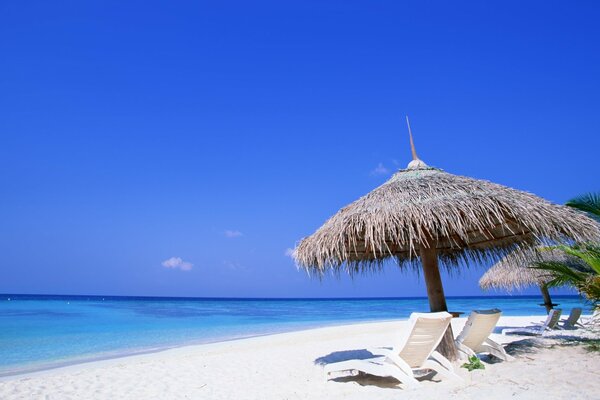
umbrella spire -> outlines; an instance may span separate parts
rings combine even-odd
[[[409,135],[410,143],[412,155],[412,159],[414,160],[418,160],[419,159],[415,149],[414,142],[411,129],[409,119],[407,114],[406,119]]]
[[[409,134],[410,143],[412,155],[412,160],[408,165],[407,169],[418,169],[425,168],[428,166],[421,160],[420,160],[416,152],[416,151],[413,138],[409,120],[408,116],[406,116],[406,120]]]

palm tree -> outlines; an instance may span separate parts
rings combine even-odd
[[[569,246],[563,245],[550,247],[553,249],[557,249],[562,251],[567,255],[581,263],[567,263],[555,261],[538,262],[534,264],[534,268],[546,271],[552,279],[546,283],[548,287],[564,286],[571,286],[575,288],[591,302],[595,308],[600,304],[600,245],[596,244],[584,244]]]
[[[553,249],[559,249],[569,256],[581,262],[577,265],[554,261],[542,262],[536,262],[534,268],[546,271],[552,279],[547,283],[548,287],[563,286],[567,285],[575,288],[593,304],[595,308],[600,306],[600,243],[588,243],[569,246],[563,245],[550,247]],[[600,221],[600,193],[590,193],[575,198],[568,201],[566,205],[584,212],[596,220]]]

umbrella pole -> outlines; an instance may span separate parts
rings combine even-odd
[[[439,269],[437,253],[434,243],[430,242],[427,248],[423,247],[420,248],[420,256],[423,268],[426,283],[427,291],[430,307],[430,311],[435,312],[448,311],[444,293]],[[451,361],[458,360],[458,355],[454,341],[454,337],[451,324],[446,331],[437,349],[444,356]]]
[[[540,288],[544,301],[544,305],[548,314],[553,308],[554,304],[553,304],[550,296],[549,291],[546,285],[541,285]]]

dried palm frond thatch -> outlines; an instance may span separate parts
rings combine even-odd
[[[585,265],[581,261],[574,257],[568,255],[559,249],[545,248],[528,248],[512,252],[504,257],[490,268],[479,280],[479,285],[483,290],[498,289],[504,289],[509,291],[516,290],[520,290],[530,286],[538,286],[541,291],[547,311],[557,304],[553,304],[548,288],[546,284],[554,278],[546,271],[539,269],[533,267],[540,262],[557,262],[568,265],[576,270],[585,269]]]
[[[529,245],[546,240],[561,242],[567,240],[584,241],[599,238],[599,229],[596,222],[584,215],[567,207],[553,204],[532,194],[483,180],[454,175],[426,165],[418,159],[406,169],[398,171],[392,178],[376,189],[340,210],[312,235],[302,240],[293,254],[298,265],[321,273],[330,268],[337,270],[344,268],[350,273],[379,268],[386,258],[395,257],[400,267],[408,265],[418,267],[419,248],[434,240],[440,261],[447,267],[455,266],[461,261],[481,261],[498,258],[515,249],[515,245]]]
[[[544,286],[553,277],[543,270],[532,268],[537,262],[546,262],[548,261],[564,263],[572,266],[577,269],[584,266],[574,258],[567,256],[564,252],[557,250],[532,248],[519,251],[515,251],[504,257],[490,268],[479,280],[479,286],[485,290],[493,289],[520,290],[530,286]]]

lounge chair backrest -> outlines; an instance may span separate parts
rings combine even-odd
[[[476,352],[480,349],[480,347],[493,331],[502,313],[497,309],[493,309],[491,310],[475,310],[471,312],[463,329],[456,340]]]
[[[575,327],[575,326],[579,319],[582,313],[582,308],[577,307],[572,309],[569,316],[565,322],[564,325],[567,327]]]
[[[560,318],[562,311],[561,309],[551,309],[549,313],[547,318],[543,325],[543,326],[542,330],[547,329],[554,329],[556,326]]]
[[[418,368],[426,361],[439,344],[452,319],[452,315],[446,312],[439,312],[435,313],[412,313],[409,319],[409,325],[404,336],[393,350],[412,368]]]

